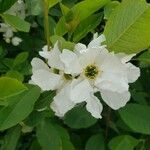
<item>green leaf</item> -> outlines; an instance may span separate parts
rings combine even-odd
[[[120,136],[115,137],[109,142],[109,146],[110,150],[133,150],[138,143],[138,140],[128,135],[122,135]]]
[[[119,113],[122,119],[128,127],[129,127],[135,132],[146,134],[150,134],[150,106],[145,105],[133,104],[127,104],[129,105],[125,105],[127,106],[119,110]]]
[[[0,0],[0,13],[4,12],[10,8],[16,1],[17,3],[17,0]]]
[[[59,49],[61,50],[66,49],[73,50],[75,45],[76,44],[69,41],[66,41],[63,37],[55,35],[54,36],[50,36],[52,37],[50,38],[52,43],[53,43],[53,46],[58,40],[59,42]]]
[[[61,0],[46,0],[48,1],[48,5],[50,9],[51,8],[59,2],[61,2]]]
[[[29,55],[29,53],[27,52],[21,52],[23,53],[19,53],[14,60],[13,65],[14,66],[20,65],[21,64],[26,61]]]
[[[38,98],[40,94],[40,88],[37,87],[32,85],[29,85],[28,88],[30,89],[24,92],[19,95],[9,98],[7,100],[9,103],[10,104],[6,107],[4,107],[0,108],[0,130],[3,130],[11,127],[17,124],[23,120],[32,112],[34,105],[35,102]]]
[[[21,127],[20,126],[16,126],[7,131],[6,136],[4,138],[4,143],[2,145],[1,150],[16,150],[16,148],[19,138],[21,134]]]
[[[139,60],[143,62],[150,63],[150,50],[146,51],[138,57],[138,61]]]
[[[78,42],[79,41],[83,38],[91,31],[97,27],[102,19],[102,13],[98,13],[98,14],[91,15],[91,16],[84,20],[80,22],[80,23],[77,27],[74,32],[73,39],[74,42]]]
[[[35,105],[35,109],[39,110],[48,109],[50,108],[49,105],[52,101],[54,97],[56,94],[56,92],[54,91],[45,91],[47,92],[43,92],[40,97],[38,101],[37,101]]]
[[[72,14],[72,20],[71,18],[70,22],[68,22],[68,25],[71,31],[73,31],[81,21],[85,19],[101,8],[110,0],[85,0],[86,1],[81,1],[81,2],[76,4],[71,10],[68,14],[69,16],[69,13]]]
[[[64,16],[60,18],[56,26],[55,34],[59,36],[62,36],[66,34],[68,30],[67,27],[67,25],[65,21],[65,17]]]
[[[89,140],[87,141],[86,145],[85,150],[105,150],[105,147],[104,138],[102,134],[98,134],[91,136]]]
[[[109,19],[106,25],[104,33],[106,37],[107,41],[106,42],[109,50],[112,51],[118,52],[133,53],[137,53],[145,49],[150,46],[150,19],[150,5],[145,2],[145,0],[124,0],[113,12],[109,18]]]
[[[19,31],[25,32],[29,32],[30,28],[30,24],[22,19],[16,16],[15,16],[8,14],[3,14],[2,16],[5,22],[7,23]]]
[[[23,92],[23,91],[27,90],[27,87],[25,85],[18,81],[18,80],[6,77],[1,77],[0,80],[0,100],[3,99],[16,95]]]
[[[64,16],[68,14],[67,13],[71,10],[69,8],[61,3],[60,2],[60,6],[62,13]]]
[[[120,3],[119,1],[111,1],[111,2],[107,4],[104,8],[104,18],[106,19],[110,18],[109,17],[116,8]]]
[[[86,109],[82,107],[76,107],[74,108],[67,113],[64,118],[64,123],[68,125],[69,127],[77,129],[90,127],[91,126],[96,123],[97,119],[96,119],[93,117],[92,117],[90,113],[86,111]]]
[[[89,0],[84,0],[86,1],[81,1],[81,2],[76,4],[71,10],[73,14],[73,19],[74,19],[78,22],[79,20],[79,22],[85,19],[101,8],[110,0],[91,0],[93,1]]]
[[[60,36],[62,36],[68,32],[69,30],[69,33],[73,32],[74,30],[80,22],[88,17],[101,8],[110,0],[84,0],[86,1],[82,1],[78,3],[71,9],[70,10],[65,16],[61,17],[58,23],[57,22],[56,30],[56,34]]]
[[[43,3],[42,0],[31,0],[33,1],[29,0],[26,0],[26,2],[29,14],[32,15],[40,15],[43,11],[41,5],[42,7]]]
[[[74,149],[68,138],[69,138],[67,133],[67,135],[66,136],[66,131],[61,127],[57,125],[56,127],[54,124],[53,124],[48,120],[43,120],[37,127],[37,137],[40,144],[43,150],[50,150],[48,149],[57,150],[74,150]]]
[[[19,81],[23,82],[24,78],[24,76],[20,73],[17,71],[16,71],[11,70],[7,72],[5,76],[8,77],[16,79]]]

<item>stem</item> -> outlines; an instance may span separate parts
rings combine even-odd
[[[50,37],[49,24],[49,17],[48,12],[49,14],[48,1],[47,0],[43,0],[44,10],[44,28],[45,36],[47,41],[48,51],[50,51],[50,45],[51,45],[50,41]]]
[[[106,140],[107,139],[109,130],[109,125],[111,118],[111,109],[112,108],[108,107],[108,110],[106,118],[106,123],[105,136]]]

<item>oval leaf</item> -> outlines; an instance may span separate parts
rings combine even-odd
[[[8,14],[3,14],[2,16],[6,23],[7,23],[19,31],[25,32],[29,32],[30,28],[30,24],[22,19],[16,16],[15,16]]]
[[[128,135],[122,135],[120,136],[115,137],[109,142],[109,146],[110,150],[133,150],[138,143],[138,140]]]
[[[137,53],[145,49],[150,46],[150,5],[145,2],[147,1],[141,0],[124,0],[113,12],[110,17],[106,25],[104,34],[105,34],[107,40],[107,44],[110,51],[120,52],[131,53]]]
[[[125,123],[128,126],[134,131],[140,133],[146,134],[150,134],[150,107],[146,105],[132,104],[127,104],[129,105],[125,105],[127,106],[119,110],[119,113],[122,119]]]
[[[27,87],[16,79],[14,79],[6,77],[1,77],[0,80],[0,99],[4,99],[9,97],[12,96],[16,95],[28,89],[27,88]]]
[[[82,128],[86,128],[91,126],[96,123],[97,119],[96,119],[93,117],[92,117],[90,113],[86,111],[86,109],[82,107],[75,107],[66,114],[64,119],[64,123],[68,125],[69,127],[77,129]]]
[[[105,150],[105,147],[104,138],[102,134],[95,134],[97,135],[93,135],[88,141],[86,145],[86,146],[85,150]]]
[[[12,97],[6,100],[10,103],[9,104],[7,107],[4,107],[0,108],[0,130],[3,130],[11,127],[17,124],[23,120],[32,112],[34,105],[35,102],[38,98],[40,94],[40,88],[36,87],[37,86],[30,85],[28,90],[24,92],[19,95]]]

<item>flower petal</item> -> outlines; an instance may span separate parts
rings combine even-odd
[[[57,44],[55,44],[53,49],[50,51],[47,50],[47,46],[45,46],[43,47],[43,51],[41,51],[39,52],[40,56],[44,57],[44,58],[48,59],[48,63],[50,67],[55,68],[61,70],[63,70],[64,67],[62,61],[61,63],[60,57],[59,57],[61,53],[58,47],[58,42],[55,43]]]
[[[121,93],[127,91],[129,87],[128,82],[128,81],[125,75],[121,73],[117,73],[103,72],[100,76],[95,82],[95,86],[100,89],[104,90],[108,90],[113,92],[117,92]]]
[[[34,72],[31,78],[33,82],[37,85],[44,91],[51,90],[55,90],[59,87],[61,82],[60,83],[61,77],[61,76],[50,72],[46,70],[36,70],[38,71]]]
[[[32,71],[33,73],[38,70],[42,70],[40,69],[44,70],[47,70],[48,72],[49,68],[46,63],[42,60],[38,58],[37,59],[36,57],[32,59],[31,63],[32,67]]]
[[[80,55],[79,56],[79,60],[81,65],[83,69],[89,65],[95,64],[96,62],[95,61],[98,56],[99,58],[100,50],[99,48],[91,48],[89,49],[88,49],[83,53]]]
[[[124,65],[127,67],[127,70],[128,82],[131,83],[135,82],[139,77],[140,75],[140,69],[132,64],[131,63],[128,63]]]
[[[70,86],[72,85],[68,85],[66,86],[58,93],[57,94],[54,98],[54,100],[51,104],[50,106],[57,116],[62,117],[66,114],[65,113],[72,109],[75,105],[75,103],[70,100]]]
[[[108,106],[109,106],[113,109],[116,110],[126,105],[126,104],[130,99],[130,93],[127,91],[123,93],[113,92],[106,90],[101,90],[101,96],[102,98]]]
[[[100,44],[106,40],[104,35],[103,34],[98,37],[96,37],[89,43],[88,48],[98,47],[102,45]]]
[[[102,118],[101,113],[103,108],[102,104],[101,104],[99,99],[93,95],[92,95],[90,99],[88,99],[86,106],[87,111],[89,111],[93,117],[98,118]]]
[[[86,50],[86,45],[82,44],[83,43],[79,43],[75,45],[75,47],[74,52],[78,55],[82,54],[82,53],[86,52],[87,48]]]
[[[91,93],[93,92],[93,89],[87,80],[83,80],[79,81],[80,80],[75,80],[72,82],[71,93],[71,100],[76,103],[80,103],[86,101],[91,97]]]
[[[105,58],[102,64],[101,65],[101,70],[104,71],[108,72],[112,73],[110,72],[117,73],[121,73],[125,74],[126,70],[125,65],[124,67],[124,63],[123,65],[121,61],[117,56],[114,55],[116,54],[110,53]]]
[[[124,53],[119,53],[115,55],[120,59],[123,64],[124,62],[124,64],[132,59],[132,57],[133,57],[137,54],[133,54],[127,55]]]
[[[60,60],[64,63],[65,67],[65,73],[70,74],[77,74],[81,73],[82,69],[79,63],[79,61],[77,55],[73,52],[69,50],[66,49],[65,48],[60,56]]]

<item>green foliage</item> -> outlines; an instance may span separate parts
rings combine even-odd
[[[150,134],[150,117],[149,115],[150,111],[150,107],[146,105],[132,104],[128,104],[127,106],[119,110],[119,113],[122,119],[127,125],[128,126],[135,132],[146,134]]]
[[[1,77],[0,80],[0,100],[5,99],[12,96],[16,95],[23,92],[23,91],[27,90],[27,87],[25,85],[18,81],[18,80],[6,77]]]
[[[0,13],[4,12],[10,8],[17,0],[0,0]]]
[[[20,126],[16,126],[8,130],[6,136],[4,138],[4,142],[1,147],[1,150],[15,150],[17,146],[17,144],[21,134],[21,127]]]
[[[100,133],[95,135],[94,135],[91,137],[90,138],[87,142],[86,145],[85,150],[105,150],[105,144],[103,135]]]
[[[138,143],[138,140],[128,135],[120,135],[122,136],[118,136],[114,138],[109,142],[109,146],[110,150],[133,150]]]
[[[15,16],[8,14],[3,14],[2,16],[6,23],[7,23],[16,29],[16,30],[24,32],[29,32],[30,28],[30,24],[27,22],[16,16]]]
[[[29,54],[27,53],[29,52],[21,52],[23,53],[19,53],[14,60],[13,65],[14,67],[18,65],[19,65],[27,60]]]
[[[83,38],[91,31],[98,26],[100,21],[101,21],[102,17],[102,13],[97,13],[99,14],[95,14],[90,16],[86,19],[82,21],[81,22],[77,27],[74,32],[73,39],[74,42],[78,42],[79,41]]]
[[[107,44],[110,51],[120,52],[131,53],[137,53],[147,48],[150,44],[150,27],[149,29],[150,23],[150,6],[143,0],[124,0],[113,12],[110,16],[110,17],[106,25],[104,34],[105,34],[107,40]]]
[[[70,150],[74,150],[73,146],[72,145],[69,141],[69,137],[67,132],[66,131],[66,130],[59,126],[52,123],[48,120],[43,120],[37,127],[37,136],[38,140],[41,145],[43,150],[50,150],[48,149],[57,150],[64,150],[68,149]]]
[[[0,108],[0,130],[3,130],[11,127],[17,124],[26,118],[33,110],[34,104],[35,102],[38,98],[40,94],[40,89],[38,87],[29,85],[31,86],[28,86],[29,89],[26,91],[16,96],[11,97],[7,99],[7,100],[9,104],[7,107],[4,107]]]
[[[67,113],[66,114],[64,119],[64,123],[68,125],[69,127],[77,129],[90,127],[92,125],[96,123],[97,119],[96,119],[93,117],[92,117],[90,113],[86,111],[86,109],[82,107],[76,107],[74,108]]]

